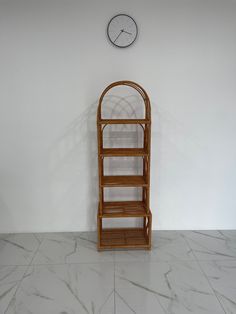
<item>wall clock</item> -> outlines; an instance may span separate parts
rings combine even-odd
[[[112,44],[120,48],[124,48],[128,47],[133,44],[137,37],[138,32],[138,28],[136,23],[134,19],[128,15],[124,14],[119,14],[115,16],[109,21],[107,28],[107,33],[108,37]]]

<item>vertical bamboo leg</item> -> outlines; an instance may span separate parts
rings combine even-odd
[[[146,235],[146,217],[143,217],[143,228]]]
[[[97,249],[100,250],[101,236],[100,222],[99,211],[100,211],[98,208],[97,221]]]
[[[152,238],[152,215],[150,214],[148,221],[148,238],[149,250],[151,250]]]

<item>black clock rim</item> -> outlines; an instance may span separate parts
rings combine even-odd
[[[119,14],[118,14],[112,17],[109,22],[107,26],[107,35],[110,42],[115,46],[119,48],[126,48],[132,45],[135,41],[138,35],[138,27],[136,22],[130,15],[122,13],[121,13]],[[125,46],[120,46],[114,43],[113,42],[110,37],[108,32],[110,24],[114,18],[118,17],[119,16],[126,16],[130,18],[134,23],[136,28],[136,34],[132,42],[129,44]]]

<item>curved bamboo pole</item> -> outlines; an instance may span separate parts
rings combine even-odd
[[[125,80],[123,81],[119,81],[111,83],[110,85],[106,87],[106,88],[101,95],[99,101],[97,113],[97,120],[98,122],[102,120],[101,115],[102,103],[105,96],[109,90],[117,86],[128,86],[137,90],[143,99],[145,106],[145,119],[150,120],[151,116],[151,112],[150,101],[148,96],[145,90],[138,84],[132,81]]]

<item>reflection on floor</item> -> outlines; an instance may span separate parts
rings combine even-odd
[[[0,314],[10,314],[78,314],[82,313],[121,314],[135,313],[140,314],[163,314],[170,313],[177,314],[194,313],[199,314],[236,313],[236,231],[153,231],[153,251],[131,251],[97,252],[96,247],[96,234],[91,232],[85,233],[14,234],[0,235]]]

